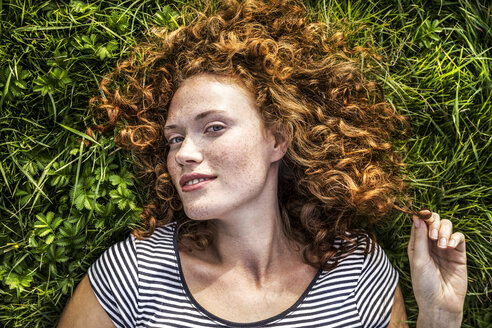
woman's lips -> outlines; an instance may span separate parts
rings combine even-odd
[[[184,192],[188,192],[200,189],[201,188],[202,188],[216,179],[214,178],[208,178],[205,180],[194,184],[188,185],[186,185],[186,184],[182,186],[182,191]]]

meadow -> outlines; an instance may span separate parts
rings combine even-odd
[[[107,247],[126,237],[139,221],[139,214],[146,199],[146,187],[133,177],[131,155],[115,145],[112,135],[86,135],[86,129],[96,122],[89,109],[89,99],[99,93],[98,80],[113,69],[119,59],[126,58],[135,44],[148,38],[152,29],[165,28],[172,30],[193,20],[193,9],[203,8],[203,3],[189,0],[173,1],[142,0],[112,1],[0,0],[0,249],[0,327],[54,327],[67,301],[91,264]],[[492,14],[490,2],[474,0],[433,1],[415,0],[373,0],[367,1],[305,0],[313,21],[326,21],[334,31],[344,32],[350,47],[365,47],[371,50],[355,59],[368,75],[382,86],[388,101],[410,120],[412,131],[408,142],[395,144],[407,165],[403,170],[415,208],[430,208],[452,221],[456,230],[466,235],[469,282],[462,328],[492,327],[492,305],[490,291],[492,280],[492,208],[491,126],[492,116]],[[410,326],[415,326],[418,310],[412,291],[406,250],[411,224],[410,217],[396,214],[388,218],[384,226],[375,230],[378,240],[399,273]]]

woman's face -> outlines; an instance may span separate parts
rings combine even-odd
[[[276,188],[278,165],[277,161],[283,156],[283,152],[276,145],[275,139],[271,133],[264,128],[253,95],[232,81],[210,74],[200,74],[187,79],[178,89],[171,102],[165,126],[165,137],[169,144],[167,163],[169,173],[182,201],[186,213],[189,218],[197,220],[204,220],[231,216],[234,211],[248,209],[249,206],[264,206],[273,191],[276,200]]]

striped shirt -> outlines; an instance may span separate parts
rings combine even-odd
[[[374,252],[366,256],[363,254],[364,245],[359,245],[355,252],[341,259],[336,268],[329,271],[319,270],[310,284],[294,305],[283,312],[268,319],[252,323],[234,323],[218,317],[204,309],[193,297],[184,280],[177,249],[176,222],[156,229],[151,237],[138,241],[132,234],[125,240],[110,247],[88,270],[89,280],[99,302],[117,327],[304,327],[387,327],[389,323],[394,294],[398,279],[398,273],[392,266],[381,248],[376,243]]]

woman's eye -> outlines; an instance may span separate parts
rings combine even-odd
[[[208,132],[216,132],[221,130],[224,129],[224,126],[220,125],[211,125],[213,126],[209,126],[206,130]]]
[[[170,139],[169,139],[168,143],[169,145],[172,144],[178,143],[183,141],[185,139],[182,137],[175,137]]]

